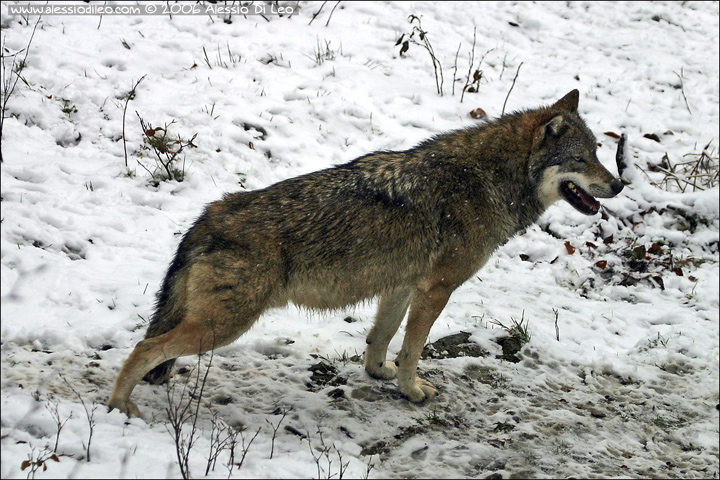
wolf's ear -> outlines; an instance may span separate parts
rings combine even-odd
[[[562,98],[555,103],[551,108],[556,108],[570,112],[577,112],[579,101],[579,92],[576,88],[567,94]]]
[[[564,119],[561,115],[557,115],[551,119],[548,123],[543,126],[543,128],[545,135],[555,136],[556,137],[561,135],[564,131],[563,126]]]
[[[546,139],[550,137],[559,137],[566,131],[567,127],[562,115],[557,115],[549,121],[540,126],[535,133],[532,145],[533,151],[541,147]]]
[[[564,133],[566,129],[562,115],[556,115],[549,122],[542,126],[542,131],[543,132],[539,133],[545,137],[558,137]]]

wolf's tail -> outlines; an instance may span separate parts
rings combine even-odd
[[[187,295],[187,275],[190,262],[190,253],[187,245],[188,241],[187,234],[178,248],[176,255],[167,272],[161,289],[158,295],[154,312],[145,336],[146,339],[160,336],[173,330],[185,318]],[[175,359],[173,358],[162,363],[148,372],[143,379],[153,384],[160,384],[168,381]]]

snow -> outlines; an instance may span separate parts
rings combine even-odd
[[[2,467],[2,478],[27,477],[21,462],[50,456],[57,434],[51,406],[66,423],[59,437],[56,462],[49,459],[34,478],[179,478],[174,440],[168,432],[166,387],[141,383],[132,394],[144,417],[132,419],[104,407],[120,367],[142,335],[157,291],[180,238],[206,205],[228,192],[261,188],[283,179],[349,161],[370,151],[406,149],[437,133],[475,124],[468,112],[479,106],[496,119],[517,73],[506,111],[552,103],[574,88],[581,90],[580,111],[599,141],[599,159],[613,172],[617,140],[604,132],[626,133],[629,186],[616,198],[602,200],[603,214],[585,218],[563,202],[551,207],[538,224],[500,248],[477,276],[458,289],[430,332],[429,342],[464,330],[489,355],[420,360],[420,373],[440,388],[438,398],[417,406],[399,397],[394,382],[368,378],[359,360],[374,316],[374,301],[340,312],[313,313],[291,306],[266,313],[248,334],[214,354],[201,404],[196,443],[189,456],[192,477],[204,477],[213,411],[231,427],[243,426],[246,443],[260,430],[233,478],[316,478],[343,477],[507,478],[628,477],[718,478],[718,356],[719,352],[718,187],[697,191],[659,188],[664,175],[650,170],[666,155],[673,165],[698,158],[706,145],[717,172],[720,81],[718,2],[358,2],[328,3],[309,26],[321,2],[300,3],[292,16],[233,16],[230,24],[208,16],[43,16],[30,46],[23,78],[9,102],[2,140]],[[144,120],[187,138],[197,133],[196,148],[185,150],[185,181],[149,183],[150,156],[143,149],[137,112]],[[397,39],[412,32],[409,15],[418,16],[444,71],[443,96],[438,95],[430,55],[415,43],[400,57]],[[26,48],[37,17],[12,17],[2,3],[4,55]],[[502,327],[523,320],[532,334],[515,364],[499,358]],[[627,251],[658,242],[662,251],[647,254],[650,279],[628,269]],[[483,71],[479,92],[461,95],[476,30],[474,67]],[[326,383],[313,380],[310,367],[324,359],[336,369]],[[226,449],[207,478],[228,477]],[[145,75],[127,109],[123,142],[123,96]],[[180,372],[174,377],[176,398],[190,374]],[[93,435],[88,458],[89,422],[80,397],[93,415]],[[185,356],[176,367],[195,368],[198,358]],[[390,343],[390,355],[399,352],[402,334]]]

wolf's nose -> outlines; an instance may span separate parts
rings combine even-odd
[[[623,182],[619,179],[614,179],[610,184],[610,186],[615,195],[619,194],[624,188],[624,186]]]

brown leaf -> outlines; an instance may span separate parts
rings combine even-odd
[[[56,462],[60,462],[60,461],[59,457],[55,454],[53,453],[49,458]]]
[[[469,112],[469,114],[473,119],[477,119],[481,120],[487,118],[487,114],[483,109],[478,107],[479,108],[474,109]]]
[[[502,440],[498,439],[489,439],[488,442],[490,445],[496,448],[500,448],[504,446],[505,444],[506,443]]]
[[[149,137],[153,137],[155,135],[156,131],[157,130],[151,129],[147,129],[145,132],[146,136]]]
[[[663,252],[662,248],[659,244],[655,243],[653,243],[649,249],[649,252],[657,255],[658,254],[662,254]]]
[[[596,264],[594,265],[603,270],[607,267],[607,261],[605,260],[601,260],[594,263]]]
[[[658,143],[660,143],[660,138],[655,134],[651,133],[649,134],[644,134],[643,137],[646,138],[650,139]]]
[[[26,460],[21,463],[21,471],[23,471],[31,466],[31,462],[28,460]]]
[[[521,260],[526,261],[528,261],[530,257],[528,255],[524,254],[520,254],[519,256]]]
[[[684,275],[681,268],[679,267],[677,267],[673,269],[673,272],[678,276],[684,276]]]
[[[610,131],[606,132],[604,132],[605,135],[613,138],[618,139],[621,137],[620,135],[614,132]]]
[[[566,241],[564,244],[567,251],[570,255],[574,254],[576,249],[575,249],[574,245],[573,247],[569,241]]]
[[[662,290],[665,290],[664,282],[661,276],[659,275],[655,275],[657,276],[652,277],[652,280],[656,282]]]
[[[591,242],[586,242],[585,245],[590,248],[595,249],[597,248],[597,245]]]

